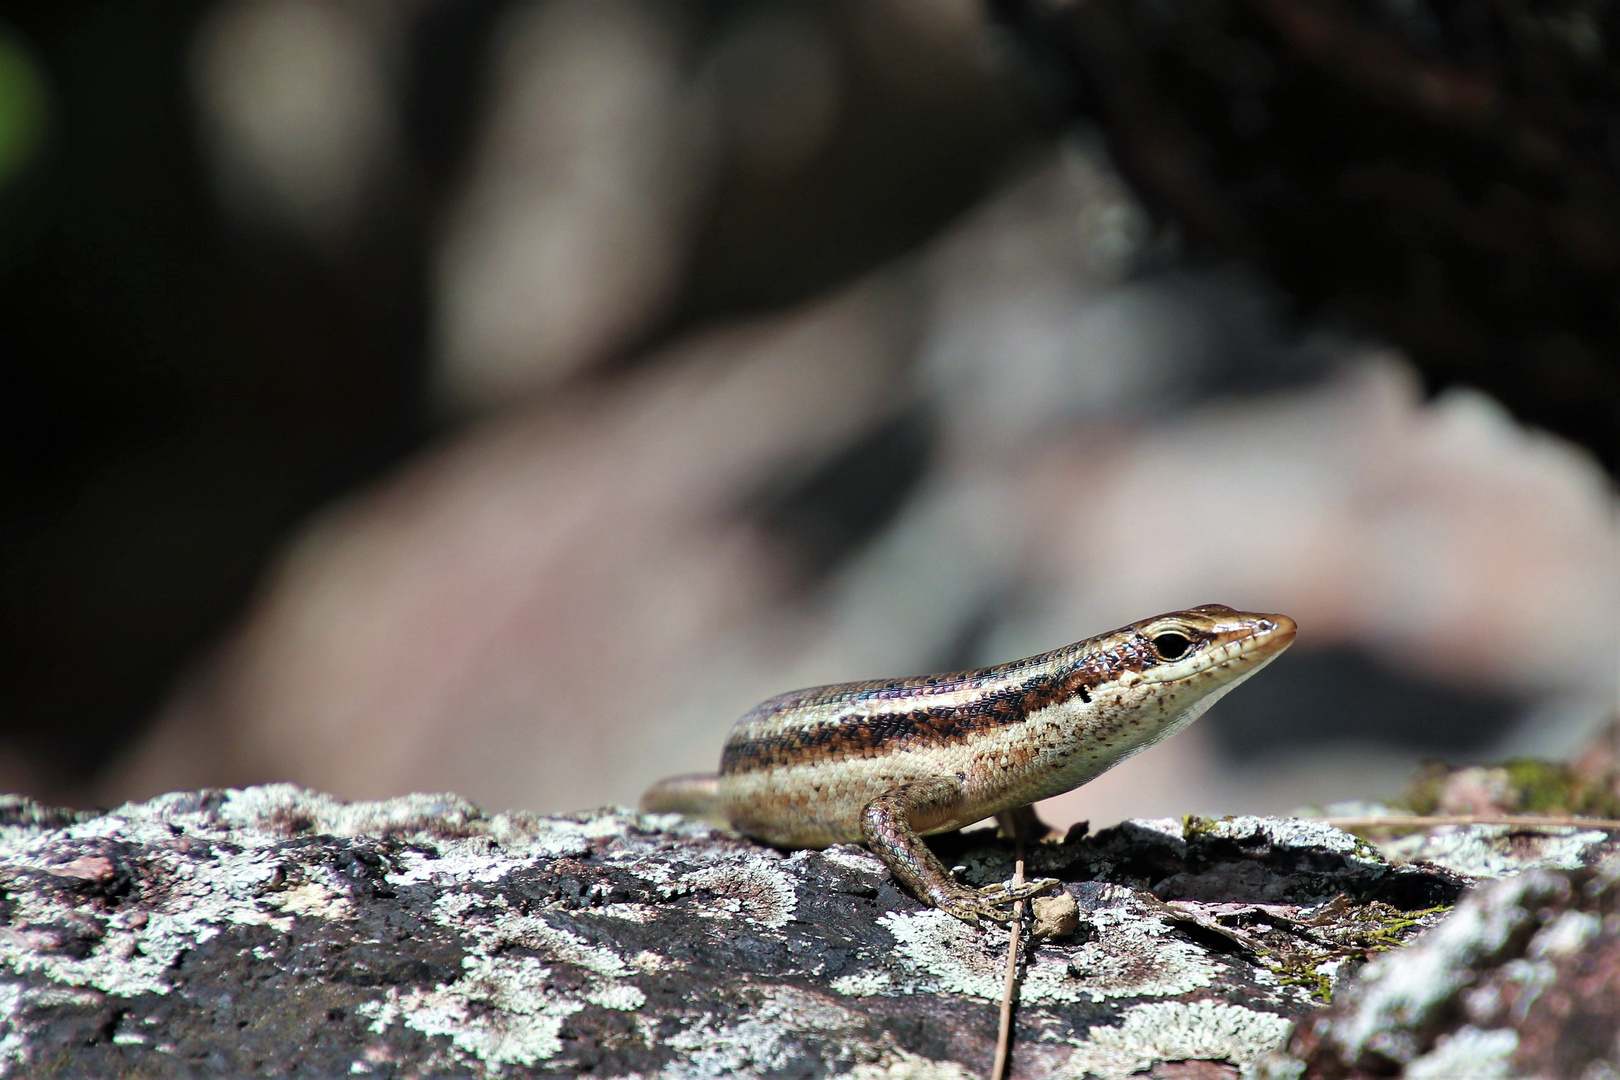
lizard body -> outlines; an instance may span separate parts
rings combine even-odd
[[[824,686],[786,693],[762,702],[737,722],[726,743],[718,775],[679,776],[655,784],[642,798],[643,811],[722,817],[741,833],[780,847],[817,848],[840,842],[865,843],[920,898],[962,919],[1007,919],[1001,906],[1057,884],[1049,879],[977,890],[958,884],[920,838],[995,816],[1001,818],[1087,782],[1117,763],[1186,727],[1219,698],[1288,647],[1296,626],[1287,616],[1241,612],[1216,604],[1158,616],[1025,660],[972,671]]]

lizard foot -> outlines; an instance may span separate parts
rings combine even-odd
[[[982,918],[1001,923],[1011,922],[1014,913],[1005,909],[1018,900],[1028,899],[1061,884],[1057,879],[1042,878],[1028,881],[1016,886],[1010,881],[995,884],[977,889],[964,889],[934,898],[935,905],[947,913],[978,926]]]

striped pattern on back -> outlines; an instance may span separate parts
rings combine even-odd
[[[934,747],[961,741],[988,729],[1021,723],[1034,711],[1076,696],[1086,697],[1090,689],[1126,670],[1141,670],[1158,662],[1152,651],[1117,637],[1101,649],[1097,638],[1020,661],[979,670],[809,688],[780,695],[758,705],[738,722],[726,744],[719,771],[725,775],[815,761],[874,756],[918,739]]]

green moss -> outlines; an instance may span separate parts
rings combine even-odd
[[[1313,998],[1325,1004],[1332,1003],[1332,980],[1330,976],[1318,970],[1314,963],[1284,967],[1278,973],[1279,983],[1289,987],[1299,987],[1307,989]]]
[[[1445,788],[1454,776],[1465,769],[1478,770],[1504,789],[1500,800],[1502,812],[1605,817],[1620,817],[1620,793],[1615,790],[1612,777],[1586,777],[1563,763],[1527,758],[1514,758],[1495,765],[1480,765],[1458,768],[1439,762],[1427,762],[1409,784],[1399,803],[1420,816],[1439,813]]]
[[[1364,913],[1368,918],[1378,924],[1377,928],[1364,935],[1371,952],[1382,952],[1401,947],[1406,943],[1403,934],[1419,924],[1428,916],[1449,912],[1452,905],[1441,905],[1417,911],[1406,912],[1381,903],[1372,903],[1365,908]]]
[[[1452,767],[1440,761],[1429,761],[1422,764],[1418,773],[1409,784],[1399,803],[1418,815],[1432,815],[1438,808],[1446,777],[1452,772]]]
[[[1184,840],[1191,842],[1209,835],[1215,830],[1217,824],[1215,820],[1192,814],[1183,816],[1183,834]]]
[[[1518,757],[1501,764],[1517,797],[1519,810],[1532,813],[1563,814],[1578,814],[1600,817],[1620,817],[1620,797],[1603,785],[1581,776],[1565,764]]]
[[[1380,863],[1388,862],[1386,856],[1372,843],[1357,833],[1350,833],[1358,856],[1367,862]]]
[[[1450,910],[1448,905],[1417,911],[1404,911],[1382,902],[1376,901],[1334,908],[1331,917],[1297,925],[1294,934],[1270,936],[1259,952],[1259,960],[1285,987],[1303,989],[1320,1002],[1332,1001],[1332,977],[1320,969],[1328,963],[1365,960],[1380,953],[1404,947],[1413,935]]]

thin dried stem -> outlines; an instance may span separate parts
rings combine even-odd
[[[1620,831],[1620,820],[1577,816],[1521,815],[1480,815],[1412,816],[1388,815],[1390,816],[1336,817],[1316,819],[1342,829],[1403,828],[1427,828],[1444,826],[1497,825],[1513,827],[1573,827],[1607,831]]]
[[[1010,938],[1003,993],[1000,1009],[998,1037],[990,1080],[1004,1080],[1010,1047],[1012,1015],[1017,978],[1017,963],[1025,901],[1021,899],[1015,902],[1010,929]],[[1015,887],[1023,885],[1025,866],[1023,837],[1021,831],[1015,836],[1016,858],[1013,880]]]

